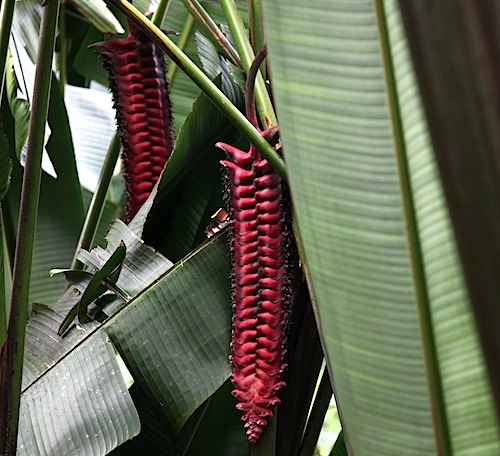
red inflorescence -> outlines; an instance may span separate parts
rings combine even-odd
[[[276,390],[285,385],[283,379],[285,346],[285,327],[287,299],[285,244],[285,224],[282,203],[281,179],[266,160],[262,158],[253,146],[246,152],[225,144],[216,144],[227,153],[229,159],[222,162],[229,172],[229,201],[232,218],[233,294],[232,381],[235,387],[232,393],[239,400],[237,408],[242,411],[248,440],[253,444],[259,439],[268,417],[272,416],[271,406],[280,403]]]
[[[99,53],[104,67],[109,73],[109,82],[113,97],[119,131],[123,148],[124,173],[127,187],[127,223],[131,220],[149,196],[163,169],[166,162],[171,155],[173,144],[171,106],[168,91],[168,85],[165,75],[165,65],[163,56],[160,50],[133,22],[129,21],[130,34],[127,38],[100,42],[92,45]]]

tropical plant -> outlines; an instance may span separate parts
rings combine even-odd
[[[500,451],[497,417],[500,406],[499,336],[500,268],[500,102],[498,78],[500,16],[493,0],[480,2],[367,0],[323,0],[175,1],[77,0],[1,1],[0,58],[2,62],[0,160],[0,341],[0,454],[313,455],[328,451],[333,455],[498,455]],[[120,38],[130,25],[140,42],[166,52],[175,141],[172,153],[145,203],[127,219],[125,185],[117,169],[120,149],[106,74],[90,44]],[[234,348],[239,339],[271,336],[265,345],[272,375],[288,364],[275,385],[265,384],[264,411],[250,416],[249,444],[231,390],[231,293],[237,298],[232,361],[239,373],[233,378],[241,408],[248,412],[245,363],[255,347]],[[293,204],[285,256],[269,240],[256,242],[274,255],[271,263],[256,263],[248,252],[254,240],[235,226],[258,213],[263,224]],[[259,306],[276,308],[283,287],[290,292],[290,306],[271,329],[246,320],[237,297],[254,282],[271,284]],[[326,451],[316,446],[334,390],[342,430]],[[259,183],[272,181],[275,199],[281,179],[285,183],[282,201],[261,199]],[[269,56],[259,70],[253,60],[266,47]],[[282,326],[289,326],[285,361],[282,350]],[[257,159],[257,175],[249,179],[246,170]],[[249,195],[236,186],[258,183]],[[221,177],[221,161],[231,169],[225,181]],[[251,231],[269,237],[272,228]],[[281,282],[285,267],[295,274]],[[118,115],[122,128],[129,117]],[[125,77],[114,88],[127,87]],[[261,417],[271,412],[266,427]]]

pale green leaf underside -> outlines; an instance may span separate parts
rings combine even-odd
[[[73,0],[72,2],[78,10],[80,10],[90,23],[91,23],[102,32],[112,34],[124,33],[124,30],[120,23],[109,9],[108,9],[104,0]]]
[[[432,455],[436,453],[412,276],[412,259],[409,255],[389,110],[373,1],[300,1],[270,0],[264,2],[274,88],[293,198],[317,300],[322,333],[350,447],[355,455]],[[398,94],[401,106],[418,222],[438,347],[438,354],[454,454],[496,454],[498,443],[482,365],[459,271],[447,217],[415,88],[415,83],[400,29],[391,30],[398,81]],[[399,21],[391,12],[391,21]],[[387,3],[390,12],[395,5]]]
[[[25,363],[24,385],[21,400],[18,454],[27,456],[65,454],[104,455],[139,432],[139,418],[120,372],[113,348],[102,331],[81,343],[75,351],[70,348],[78,341],[80,334],[76,331],[66,339],[57,337],[57,329],[63,318],[45,306],[38,306],[28,324]]]
[[[124,385],[115,383],[113,372],[119,377],[119,369],[100,348],[108,351],[107,332],[117,347],[139,386],[159,403],[169,421],[172,433],[177,432],[194,410],[216,391],[231,373],[228,358],[230,333],[229,262],[224,236],[213,239],[185,258],[169,271],[170,263],[138,240],[123,223],[115,222],[108,235],[109,251],[122,239],[127,243],[127,256],[117,284],[132,297],[144,290],[127,305],[119,304],[121,308],[103,326],[96,323],[85,324],[82,329],[73,328],[65,338],[57,337],[57,331],[65,313],[80,299],[81,287],[77,283],[60,300],[53,311],[43,306],[37,307],[28,324],[23,380],[23,402],[41,401],[39,391],[44,391],[45,401],[22,412],[42,415],[26,416],[20,443],[28,448],[27,454],[37,454],[32,448],[42,448],[46,442],[54,450],[42,449],[39,454],[77,454],[76,447],[85,449],[82,454],[104,454],[136,433],[135,414]],[[97,249],[83,258],[88,263],[106,260],[107,251]],[[67,443],[53,438],[60,434],[66,438]],[[91,440],[82,448],[82,438]],[[66,390],[68,395],[67,403],[62,395]]]

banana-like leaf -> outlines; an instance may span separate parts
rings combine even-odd
[[[146,290],[107,323],[105,328],[126,363],[128,368],[147,396],[156,400],[168,420],[169,434],[176,435],[194,410],[218,389],[229,376],[230,368],[228,360],[230,335],[229,272],[229,262],[224,237],[216,237],[179,262],[157,283]]]
[[[244,97],[243,92],[239,85],[235,82],[230,70],[229,63],[221,56],[219,54],[216,47],[204,36],[200,33],[196,31],[195,38],[199,57],[205,71],[211,79],[214,79],[220,75],[221,75],[221,89],[236,106],[244,106]]]
[[[273,82],[292,195],[314,291],[321,333],[349,447],[354,455],[383,455],[486,454],[497,454],[500,449],[490,393],[463,282],[450,223],[435,165],[398,11],[393,1],[375,2],[271,0],[264,2]],[[376,14],[383,5],[387,14]]]
[[[104,88],[93,86],[89,88],[77,87],[68,85],[65,89],[65,98],[75,151],[75,156],[81,185],[92,192],[95,190],[103,162],[112,137],[116,129],[111,96]]]
[[[29,456],[35,455],[74,454],[103,455],[138,433],[140,427],[139,418],[120,372],[114,349],[103,331],[90,338],[83,338],[83,332],[75,331],[64,338],[57,337],[57,331],[63,317],[45,306],[38,305],[34,307],[27,329],[18,441],[18,454]]]
[[[29,117],[30,110],[29,103],[21,98],[18,98],[18,84],[12,64],[12,58],[9,57],[6,69],[5,81],[7,98],[8,100],[10,109],[15,122],[15,143],[11,146],[14,146],[16,154],[19,158],[22,149],[25,145],[28,133]]]
[[[8,189],[10,185],[10,180],[12,169],[12,163],[8,151],[8,146],[7,139],[5,135],[0,128],[0,204],[3,199],[7,193]]]
[[[103,361],[104,355],[95,347],[109,335],[140,386],[168,418],[167,428],[174,433],[179,431],[189,416],[228,379],[230,370],[228,360],[230,325],[229,284],[228,277],[229,261],[223,237],[215,238],[171,269],[171,263],[145,245],[119,220],[109,229],[107,250],[99,248],[80,256],[80,260],[97,267],[103,265],[122,239],[127,247],[127,254],[117,285],[134,298],[127,304],[118,303],[112,316],[105,324],[91,323],[70,331],[64,339],[56,335],[65,313],[77,303],[85,286],[77,284],[65,293],[53,310],[37,306],[28,326],[23,384],[23,401],[33,402],[32,396],[40,402],[41,389],[48,398],[44,405],[23,410],[24,415],[37,414],[21,422],[20,445],[31,444],[33,448],[42,447],[46,439],[52,446],[51,434],[58,434],[57,422],[51,411],[61,420],[66,419],[64,435],[70,447],[55,446],[55,452],[41,450],[42,454],[64,454],[71,454],[77,447],[85,454],[104,454],[137,432],[129,402],[118,406],[108,401],[102,383],[119,372],[116,366]],[[111,396],[121,389],[126,402],[129,396],[122,383],[112,385]],[[68,375],[72,388],[67,409],[60,395],[69,389]],[[81,369],[72,374],[73,364],[66,366],[66,362],[79,362]],[[101,422],[118,428],[103,427],[102,432],[96,430]],[[85,396],[75,404],[71,401],[81,393]],[[77,415],[76,422],[65,413]],[[99,399],[94,404],[87,396]],[[46,423],[46,428],[40,432],[41,423]],[[63,445],[58,439],[53,445]]]
[[[1,202],[7,192],[10,185],[10,177],[12,169],[12,164],[8,152],[8,145],[6,136],[0,128],[0,340],[3,340],[6,332],[7,326],[6,288],[5,283],[6,282],[4,263],[5,259],[4,250],[4,240],[2,222],[2,207]]]

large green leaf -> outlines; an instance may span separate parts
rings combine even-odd
[[[391,0],[384,3],[388,17],[378,17],[388,28],[388,47],[382,55],[375,3],[367,0],[351,2],[314,0],[306,3],[299,1],[269,0],[264,2],[274,88],[293,199],[311,276],[322,336],[350,448],[355,455],[437,454],[436,437],[447,454],[496,454],[500,451],[497,430],[482,361],[457,259],[455,246],[435,166],[398,12]],[[442,420],[440,426],[433,427],[433,407]],[[438,382],[427,383],[428,372]]]
[[[80,260],[90,265],[101,266],[122,239],[126,245],[127,254],[117,285],[133,298],[128,305],[116,299],[106,311],[114,314],[106,323],[100,324],[96,322],[71,330],[65,338],[57,337],[57,330],[66,312],[78,301],[88,279],[76,284],[62,297],[53,310],[43,307],[36,307],[28,326],[23,384],[23,400],[32,401],[32,397],[40,398],[38,391],[43,390],[47,399],[43,406],[32,406],[25,414],[30,412],[37,416],[21,425],[20,435],[29,435],[34,446],[41,446],[49,434],[58,434],[57,422],[52,413],[60,420],[66,419],[64,435],[83,445],[84,454],[103,454],[135,433],[129,401],[118,407],[108,401],[102,383],[119,372],[116,366],[102,361],[104,354],[95,347],[110,336],[140,386],[166,416],[168,421],[165,425],[170,431],[178,432],[187,419],[227,379],[230,370],[228,360],[230,325],[230,315],[228,273],[228,258],[223,237],[213,239],[169,271],[171,263],[145,245],[121,222],[117,221],[108,232],[108,249],[98,249],[81,255]],[[69,379],[74,386],[70,393],[77,396],[80,390],[89,390],[74,408],[56,404],[69,385],[61,381]],[[106,445],[101,444],[97,423],[109,422],[110,426],[117,426],[116,439],[109,428],[103,427],[102,435],[107,438]],[[121,389],[127,401],[128,395],[122,385],[114,383],[111,398]],[[99,396],[99,401],[90,401],[86,395]],[[69,453],[61,446],[61,454],[72,454],[70,445]],[[46,427],[42,434],[38,430],[45,421]],[[74,361],[82,365],[77,369],[73,366]],[[120,419],[120,409],[127,419]]]
[[[103,455],[139,432],[139,418],[120,372],[113,348],[103,331],[81,342],[82,333],[75,331],[66,338],[57,337],[57,330],[62,321],[62,316],[44,306],[36,306],[28,323],[20,414],[20,422],[18,442],[18,454],[30,456],[34,455],[73,454]]]
[[[230,316],[228,270],[229,263],[224,237],[217,237],[178,263],[164,278],[141,294],[128,306],[104,326],[106,330],[117,347],[134,377],[145,391],[146,395],[156,400],[168,419],[170,433],[177,434],[187,419],[201,403],[217,390],[229,375],[230,369],[228,361],[230,330]]]
[[[116,129],[111,96],[103,87],[95,86],[89,88],[66,86],[65,91],[65,98],[75,151],[75,155],[81,186],[93,192],[96,188],[102,165],[112,137]]]

